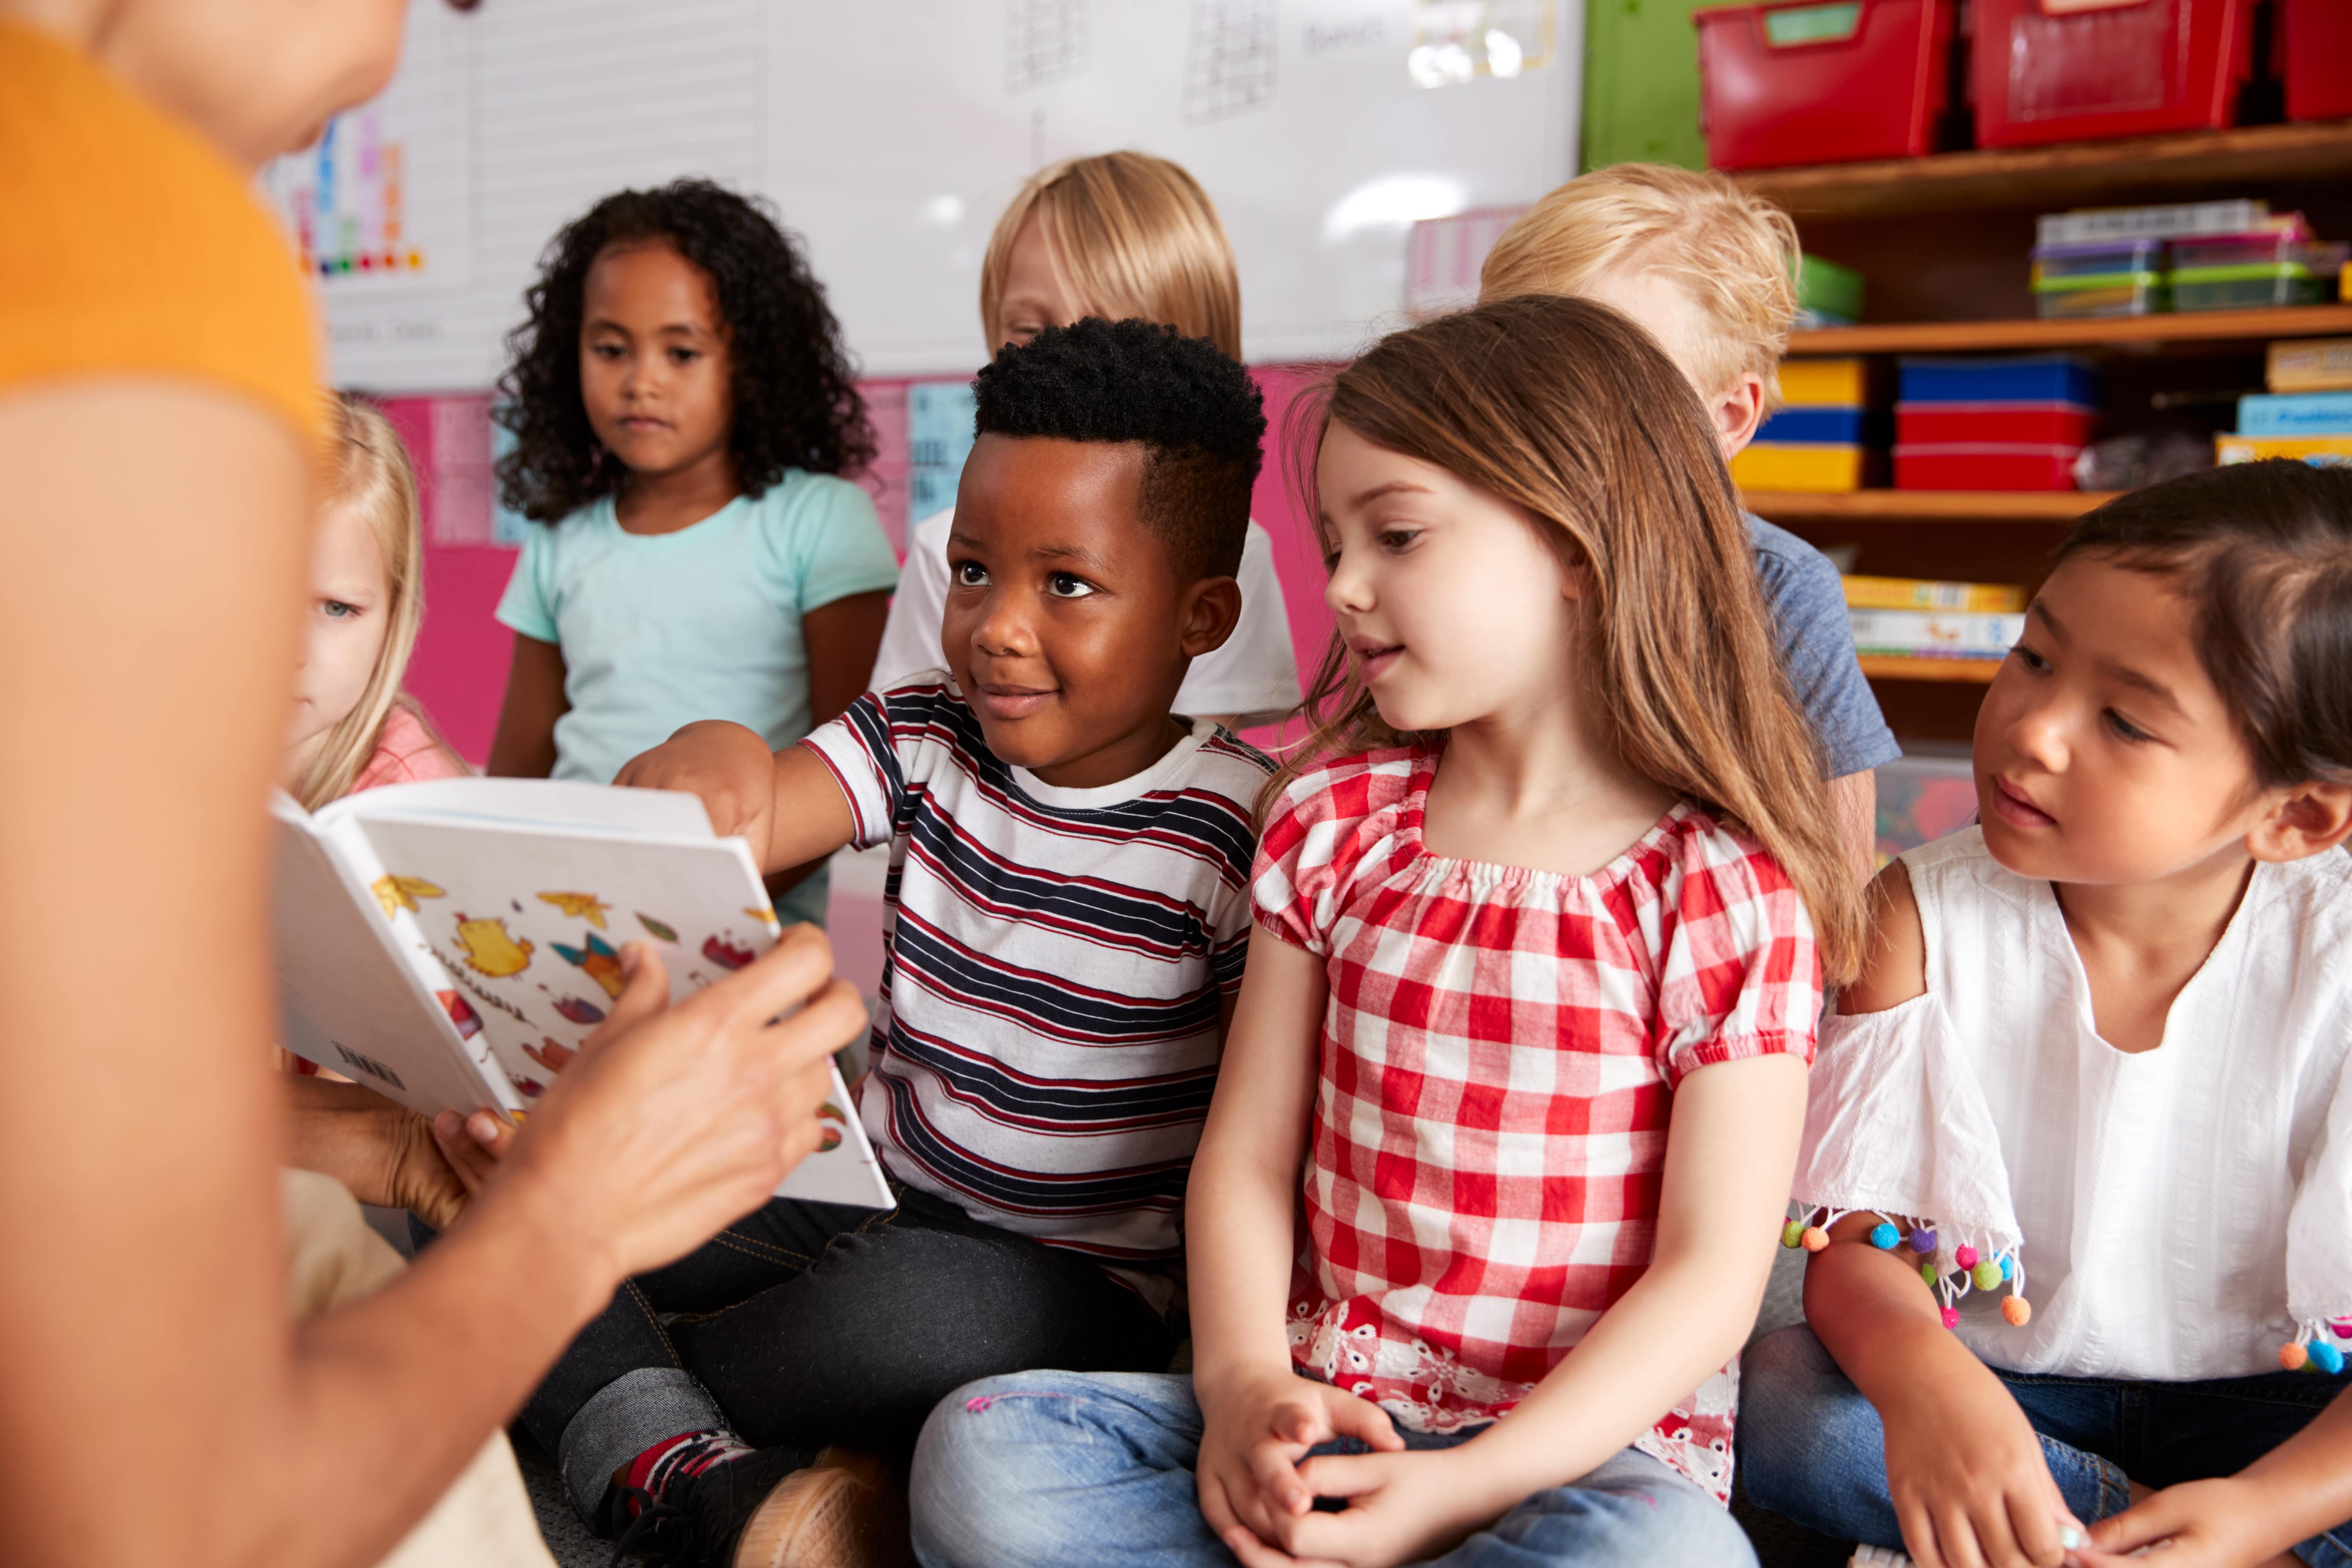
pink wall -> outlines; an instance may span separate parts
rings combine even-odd
[[[488,759],[511,658],[512,636],[493,616],[519,552],[489,542],[487,400],[469,395],[387,399],[384,410],[409,446],[418,469],[424,512],[426,619],[408,671],[407,687],[462,755],[478,765]],[[1331,617],[1322,602],[1322,553],[1292,494],[1286,465],[1292,405],[1323,367],[1271,365],[1254,372],[1265,394],[1270,424],[1266,464],[1253,495],[1253,513],[1272,538],[1303,682],[1310,678],[1331,628]],[[866,383],[882,449],[869,479],[886,531],[902,551],[906,530],[906,381]],[[1265,730],[1252,735],[1263,743],[1276,737]]]

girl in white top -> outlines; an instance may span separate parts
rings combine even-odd
[[[2352,1563],[2352,1407],[2339,1398],[2352,1330],[2352,859],[2336,850],[2352,830],[2352,474],[2275,462],[2219,469],[2125,497],[2076,523],[1981,706],[1973,749],[1982,825],[1909,854],[1885,872],[1864,968],[1824,1028],[1787,1242],[1811,1247],[1806,1325],[1767,1337],[1748,1357],[1739,1448],[1749,1497],[1824,1532],[1953,1568],[2102,1563],[2155,1543],[2167,1568]]]
[[[1207,194],[1181,165],[1140,153],[1118,152],[1055,163],[1033,175],[1000,217],[982,261],[981,314],[992,353],[1087,316],[1165,321],[1188,336],[1210,338],[1230,359],[1242,359],[1239,287],[1231,247]],[[1242,616],[1223,646],[1194,660],[1176,697],[1177,711],[1236,726],[1278,721],[1302,700],[1292,640],[1269,535],[1253,520],[1236,577],[1242,595]],[[873,671],[872,689],[881,690],[942,664],[940,636],[948,584],[947,550],[955,515],[951,508],[915,526]]]

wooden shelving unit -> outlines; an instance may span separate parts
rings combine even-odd
[[[2124,205],[2172,193],[2198,193],[2216,186],[2352,177],[2352,121],[2326,121],[2063,144],[2038,148],[1949,153],[1922,158],[1751,172],[1738,176],[1742,184],[1784,205],[1800,222],[2034,205],[2044,211],[2085,205]]]
[[[2264,342],[2279,338],[2352,334],[2352,305],[2340,303],[2229,311],[2171,312],[2133,317],[2074,320],[1961,321],[1879,324],[1791,332],[1789,351],[1792,355],[2017,352],[2234,342]]]
[[[1909,680],[1982,685],[1990,683],[2000,666],[2000,660],[1929,658],[1912,658],[1866,654],[1858,659],[1865,676],[1873,679]]]
[[[1791,212],[1807,251],[1860,270],[1866,279],[1865,321],[1853,328],[1792,333],[1791,354],[1876,356],[1874,383],[1891,381],[1893,356],[2074,352],[2096,359],[2105,377],[2103,435],[2168,428],[2199,441],[2231,426],[2234,397],[2262,385],[2263,345],[2278,338],[2352,335],[2352,303],[2083,321],[2037,320],[2028,281],[2036,216],[2070,208],[2250,197],[2305,215],[2323,237],[2352,239],[2352,120],[1937,155],[1918,159],[1742,173],[1737,179]],[[1871,574],[2039,584],[2051,550],[2070,521],[2107,498],[2073,493],[1916,492],[1876,489],[1840,495],[1748,494],[1748,507]],[[1937,659],[1868,659],[1863,662],[1899,736],[1965,741],[1991,665]]]
[[[1748,510],[1770,521],[1920,521],[1948,520],[2061,524],[2112,498],[2109,493],[2076,492],[1927,491],[1886,489],[1865,489],[1841,493],[1746,491],[1742,499]]]

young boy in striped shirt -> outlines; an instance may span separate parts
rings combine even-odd
[[[1042,1365],[1096,1371],[1164,1371],[1181,1332],[1181,1200],[1248,944],[1253,799],[1272,764],[1223,730],[1170,711],[1190,661],[1221,646],[1240,615],[1236,580],[1265,420],[1247,374],[1209,342],[1142,322],[1085,320],[1002,353],[977,378],[977,438],[959,489],[940,668],[863,698],[845,715],[779,754],[733,723],[694,724],[623,770],[621,784],[690,790],[773,871],[820,859],[845,845],[891,846],[882,1005],[858,1109],[900,1201],[888,1215],[777,1199],[678,1264],[629,1283],[568,1352],[526,1412],[585,1516],[665,1563],[801,1568],[877,1560],[886,1525],[877,1466],[818,1451],[830,1445],[904,1453],[939,1397],[973,1378]]]

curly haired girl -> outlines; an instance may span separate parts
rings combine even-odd
[[[875,443],[838,325],[800,249],[760,205],[707,181],[682,180],[657,189],[611,195],[555,237],[528,298],[530,319],[511,334],[500,421],[517,440],[498,468],[504,500],[537,522],[497,614],[518,635],[490,773],[608,782],[626,761],[696,719],[736,720],[782,748],[843,710],[866,685],[898,566],[866,490],[842,476],[871,461]],[[822,874],[776,878],[785,920],[823,921],[825,887]]]

